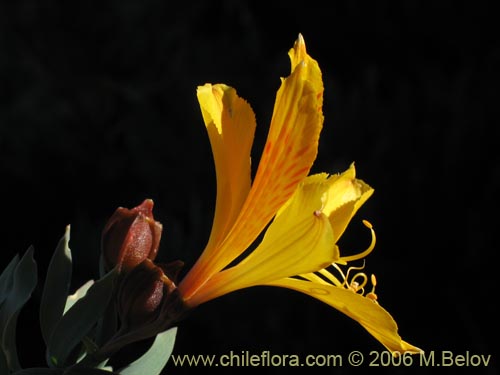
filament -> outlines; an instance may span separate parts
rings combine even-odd
[[[339,261],[342,262],[348,262],[364,258],[372,252],[375,246],[376,242],[376,237],[375,232],[372,226],[368,221],[364,220],[363,219],[363,223],[369,230],[370,228],[371,236],[371,242],[368,248],[362,252],[360,253],[348,256],[340,257]]]
[[[344,283],[341,283],[339,279],[335,277],[335,276],[325,269],[321,269],[323,270],[317,271],[335,285],[338,286],[340,286]],[[343,273],[342,276],[344,276]],[[333,265],[335,265],[334,263]]]

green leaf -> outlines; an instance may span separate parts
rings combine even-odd
[[[135,375],[139,374],[156,375],[160,374],[167,362],[173,350],[177,331],[177,326],[170,329],[157,335],[150,349],[141,357],[124,368],[119,373],[122,375]]]
[[[43,338],[46,344],[50,342],[50,337],[56,325],[61,318],[65,307],[71,281],[72,265],[71,252],[68,245],[70,237],[70,228],[69,224],[66,228],[64,236],[61,238],[55,250],[49,265],[43,290],[40,306],[40,326]]]
[[[16,266],[13,273],[12,285],[3,303],[0,313],[0,345],[3,349],[6,360],[9,368],[15,371],[20,369],[16,347],[16,334],[17,318],[21,309],[30,297],[37,283],[37,265],[33,258],[33,248],[30,247]]]
[[[4,270],[0,276],[0,306],[7,296],[9,291],[12,286],[13,278],[13,274],[16,267],[19,261],[19,256],[20,255],[16,254]]]
[[[76,302],[63,316],[54,328],[47,350],[47,359],[49,366],[64,367],[71,353],[93,327],[99,318],[104,312],[110,300],[113,290],[113,285],[116,275],[116,271],[111,271],[101,279],[93,284],[88,290],[86,294]]]
[[[65,305],[63,314],[64,314],[80,299],[85,296],[89,288],[94,284],[94,280],[90,280],[85,283],[78,289],[77,289],[75,293],[67,297]]]
[[[113,337],[117,330],[118,326],[118,317],[116,304],[112,303],[108,305],[106,310],[102,316],[99,320],[97,325],[96,330],[95,340],[97,345],[102,346]]]
[[[102,317],[98,321],[95,333],[95,340],[96,344],[100,346],[104,345],[107,341],[111,339],[117,331],[118,327],[118,318],[116,306],[113,302],[113,304],[109,304],[107,308]],[[101,278],[105,275],[106,271],[105,263],[102,251],[99,258],[99,274]]]

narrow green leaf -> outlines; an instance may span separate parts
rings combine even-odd
[[[0,311],[0,340],[7,362],[9,368],[15,371],[20,369],[16,347],[16,334],[17,318],[21,309],[30,297],[37,283],[37,266],[33,256],[33,249],[31,246],[17,264],[13,273],[12,286],[4,302]]]
[[[66,228],[64,236],[61,238],[54,252],[48,268],[40,305],[40,326],[43,338],[46,344],[48,344],[52,333],[55,326],[62,316],[64,311],[71,281],[72,267],[71,251],[68,245],[70,238],[70,227],[69,224]]]
[[[95,340],[97,345],[102,346],[113,337],[116,332],[118,328],[118,315],[117,311],[116,304],[112,303],[108,305],[106,310],[99,320],[97,324],[95,335]]]
[[[84,336],[88,334],[99,318],[104,312],[110,300],[113,290],[113,285],[116,275],[116,271],[112,271],[93,284],[88,290],[84,297],[80,298],[63,316],[56,325],[51,336],[47,350],[47,359],[49,366],[64,367],[72,351],[82,340]]]
[[[19,256],[17,253],[3,271],[0,277],[0,306],[7,296],[10,288],[12,287],[13,279],[13,274],[16,267],[19,261]]]
[[[63,314],[64,314],[80,299],[85,296],[89,288],[94,284],[94,280],[89,280],[80,287],[74,294],[70,295],[67,297],[65,305]]]
[[[177,326],[170,329],[157,335],[151,347],[145,354],[120,371],[120,375],[135,375],[140,374],[159,375],[169,359],[174,347],[177,330]]]

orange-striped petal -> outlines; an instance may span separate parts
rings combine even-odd
[[[257,248],[238,264],[215,275],[203,285],[188,303],[193,306],[236,290],[299,274],[313,272],[321,269],[332,263],[333,259],[338,257],[330,224],[327,216],[322,213],[323,199],[325,191],[328,187],[326,175],[310,176],[301,184],[287,204],[285,209],[280,211],[267,230],[263,239]]]
[[[298,291],[304,293],[321,301],[339,310],[359,323],[375,338],[389,350],[396,353],[403,353],[405,352],[418,353],[422,351],[420,349],[402,340],[398,333],[398,328],[396,323],[390,314],[377,303],[361,295],[340,287],[326,284],[289,278],[279,280],[267,283],[269,285],[283,287]]]
[[[218,246],[208,247],[181,283],[179,289],[185,299],[189,299],[211,276],[220,271],[240,255],[250,246],[280,208],[291,196],[300,182],[308,173],[316,156],[319,137],[323,122],[322,107],[323,87],[320,70],[316,61],[307,54],[303,38],[300,36],[289,53],[292,64],[292,74],[283,80],[277,95],[269,133],[253,184],[246,200],[241,209],[240,213],[226,237]]]
[[[251,184],[251,162],[250,155],[255,129],[255,116],[249,104],[244,100],[237,96],[236,90],[228,86],[221,84],[213,85],[208,84],[198,87],[197,95],[210,141],[216,169],[217,193],[216,206],[210,239],[207,245],[208,248],[216,247],[225,237],[233,225],[248,194]]]
[[[255,129],[255,116],[249,104],[238,96],[235,89],[223,84],[212,85],[207,84],[198,88],[197,95],[210,141],[216,169],[217,193],[215,213],[210,237],[204,251],[194,266],[179,285],[179,290],[187,296],[195,291],[205,282],[208,275],[213,273],[211,261],[220,260],[217,253],[221,243],[233,226],[250,189],[251,181],[251,162],[250,155]]]

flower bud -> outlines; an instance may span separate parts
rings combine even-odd
[[[178,321],[186,315],[188,309],[177,290],[175,283],[175,276],[182,266],[182,262],[176,261],[165,265],[159,266],[149,259],[146,259],[128,272],[121,274],[118,279],[117,292],[115,296],[115,301],[120,323],[120,327],[113,337],[102,346],[92,355],[100,360],[108,358],[125,346],[131,343],[150,338],[170,328]]]
[[[128,330],[143,326],[157,318],[161,309],[159,308],[164,298],[175,288],[175,285],[166,277],[161,268],[157,266],[150,260],[146,259],[125,275],[120,284],[118,294],[118,310],[122,324]]]
[[[118,271],[129,271],[146,259],[154,260],[157,254],[162,230],[162,226],[160,222],[155,221],[152,213],[153,205],[153,201],[147,198],[143,203],[132,209],[119,207],[108,221],[103,230],[101,244],[104,263],[106,270],[110,270],[117,265]]]

